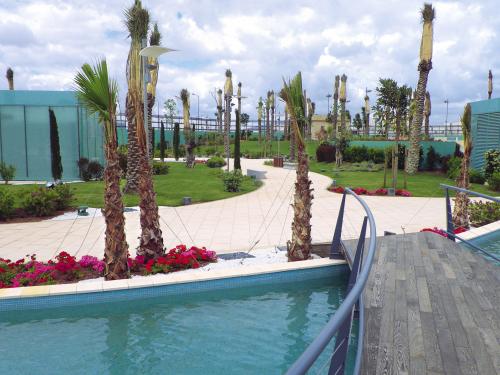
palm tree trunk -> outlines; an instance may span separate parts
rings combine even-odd
[[[270,122],[270,109],[268,108],[266,108],[266,137],[265,146],[264,157],[267,157],[268,151],[269,146],[271,137]]]
[[[271,107],[271,141],[275,140],[274,139],[275,133],[275,108],[273,107]]]
[[[406,173],[413,174],[418,171],[419,164],[420,144],[420,137],[423,119],[425,95],[429,72],[432,67],[432,62],[422,61],[419,65],[419,78],[416,93],[416,112],[413,117],[413,122],[411,125],[409,137],[409,151],[408,155],[407,168]]]
[[[469,218],[468,211],[469,199],[467,194],[458,192],[456,195],[454,208],[453,213],[453,223],[455,227],[469,228]],[[468,189],[469,187],[469,175],[470,159],[470,155],[465,154],[462,160],[460,176],[457,179],[457,186],[461,188]]]
[[[153,160],[154,156],[154,130],[152,124],[152,112],[155,102],[155,97],[150,93],[147,94],[148,106],[148,133],[149,145],[148,149],[149,157],[150,160]]]
[[[137,128],[134,104],[127,93],[126,104],[126,113],[128,129],[128,142],[127,163],[126,184],[124,188],[125,193],[138,193],[139,177],[139,146],[137,140]]]
[[[332,116],[332,123],[333,129],[332,134],[332,138],[335,139],[337,138],[337,131],[338,109],[338,99],[334,99],[333,109]]]
[[[261,144],[262,140],[262,121],[260,117],[258,120],[258,141],[259,145]]]
[[[104,173],[105,191],[103,212],[106,224],[105,235],[105,280],[112,280],[129,278],[129,272],[127,260],[128,252],[128,246],[125,234],[125,219],[123,211],[123,206],[122,195],[120,189],[120,181],[121,171],[117,149],[116,138],[105,145],[106,161],[106,167]]]
[[[288,253],[288,260],[291,261],[305,260],[310,258],[311,250],[311,227],[310,223],[311,215],[311,210],[313,195],[312,196],[311,182],[308,176],[308,157],[305,151],[305,145],[301,142],[297,142],[297,156],[298,162],[296,176],[294,200],[293,206],[294,208],[294,216],[292,224],[292,239],[287,243]]]
[[[225,96],[225,102],[226,106],[224,116],[225,121],[224,122],[224,147],[225,151],[226,159],[230,159],[230,137],[231,107],[231,98],[227,96]],[[227,166],[227,167],[229,171],[229,162]]]
[[[289,136],[290,140],[290,157],[289,155],[290,161],[295,161],[296,151],[295,133],[294,132],[291,128],[291,125],[290,127],[290,132]]]

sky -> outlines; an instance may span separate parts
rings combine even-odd
[[[417,68],[422,27],[419,11],[424,2],[412,0],[322,0],[308,1],[286,0],[217,0],[143,0],[143,4],[150,12],[152,21],[157,22],[162,35],[162,45],[180,50],[161,56],[157,94],[157,102],[175,97],[183,87],[200,96],[200,116],[214,116],[215,102],[211,94],[216,88],[223,87],[226,69],[232,69],[234,87],[241,80],[243,100],[242,111],[254,116],[259,96],[265,97],[267,90],[279,91],[283,81],[301,70],[308,95],[316,104],[316,114],[327,114],[327,94],[332,93],[334,76],[345,73],[348,77],[347,86],[348,108],[352,114],[359,112],[367,88],[374,91],[369,94],[373,105],[375,98],[375,89],[379,78],[391,78],[415,88],[418,77]],[[133,1],[103,0],[0,0],[0,89],[7,89],[5,72],[8,66],[15,71],[15,88],[31,90],[71,90],[73,85],[73,77],[82,64],[106,56],[112,76],[119,82],[122,109],[126,93],[125,66],[130,43],[123,21],[123,12]],[[449,100],[449,122],[456,122],[466,102],[486,99],[488,69],[492,70],[495,79],[500,70],[494,65],[500,50],[498,0],[434,1],[435,10],[433,68],[430,73],[428,87],[432,100],[431,125],[443,124],[446,116],[445,98]],[[197,114],[197,98],[192,96],[191,115]],[[276,112],[284,112],[280,104]]]

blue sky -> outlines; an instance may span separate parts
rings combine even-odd
[[[348,107],[353,114],[360,110],[365,87],[375,89],[379,77],[391,77],[400,83],[415,87],[418,76],[417,68],[421,29],[419,10],[424,2],[411,0],[361,0],[273,1],[143,0],[143,5],[150,10],[152,20],[157,21],[163,36],[162,44],[181,50],[161,58],[158,92],[160,102],[174,96],[183,88],[200,95],[200,111],[203,116],[214,113],[214,101],[209,92],[223,85],[225,69],[232,69],[235,82],[242,81],[244,97],[243,110],[253,115],[259,97],[271,89],[279,90],[283,77],[293,76],[299,69],[303,74],[305,88],[316,103],[317,113],[327,113],[326,94],[331,93],[334,75],[345,73],[348,77]],[[125,66],[129,43],[123,21],[123,9],[133,1],[72,0],[14,1],[3,0],[0,4],[0,71],[4,73],[8,66],[14,68],[16,89],[70,90],[75,72],[84,63],[106,55],[113,75],[119,83],[122,99],[126,93]],[[495,65],[500,50],[498,0],[440,1],[432,3],[436,9],[434,58],[428,86],[433,102],[431,124],[442,124],[445,117],[445,98],[450,99],[449,120],[456,122],[465,102],[487,98],[487,69],[492,69],[494,76],[500,71]],[[0,90],[7,87],[6,79],[1,79]],[[196,102],[192,100],[192,113],[196,113]],[[376,97],[371,93],[372,103]]]

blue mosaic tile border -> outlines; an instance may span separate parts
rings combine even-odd
[[[0,312],[26,310],[34,310],[67,306],[84,305],[142,299],[165,296],[184,295],[209,291],[270,284],[276,284],[344,275],[350,269],[344,264],[305,269],[278,272],[255,275],[244,276],[176,284],[119,290],[88,293],[49,296],[18,298],[0,300]]]

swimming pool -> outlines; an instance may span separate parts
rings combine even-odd
[[[126,301],[25,311],[7,311],[0,313],[0,373],[5,374],[207,374],[281,374],[293,363],[324,326],[344,299],[349,270],[345,265],[317,270],[317,278],[310,272],[302,279],[300,271],[294,271],[293,281],[290,276],[252,285],[247,282],[243,286],[191,293],[173,294]],[[311,373],[317,373],[333,351],[330,347],[317,362]],[[350,349],[350,360],[347,367],[350,371],[356,348],[354,344]],[[353,336],[358,331],[354,327]],[[327,365],[322,373],[327,373]]]
[[[471,239],[470,242],[488,252],[500,258],[500,231],[497,230],[493,232]],[[500,263],[482,253],[478,251],[476,252],[482,255],[489,261],[496,263],[498,266]]]

